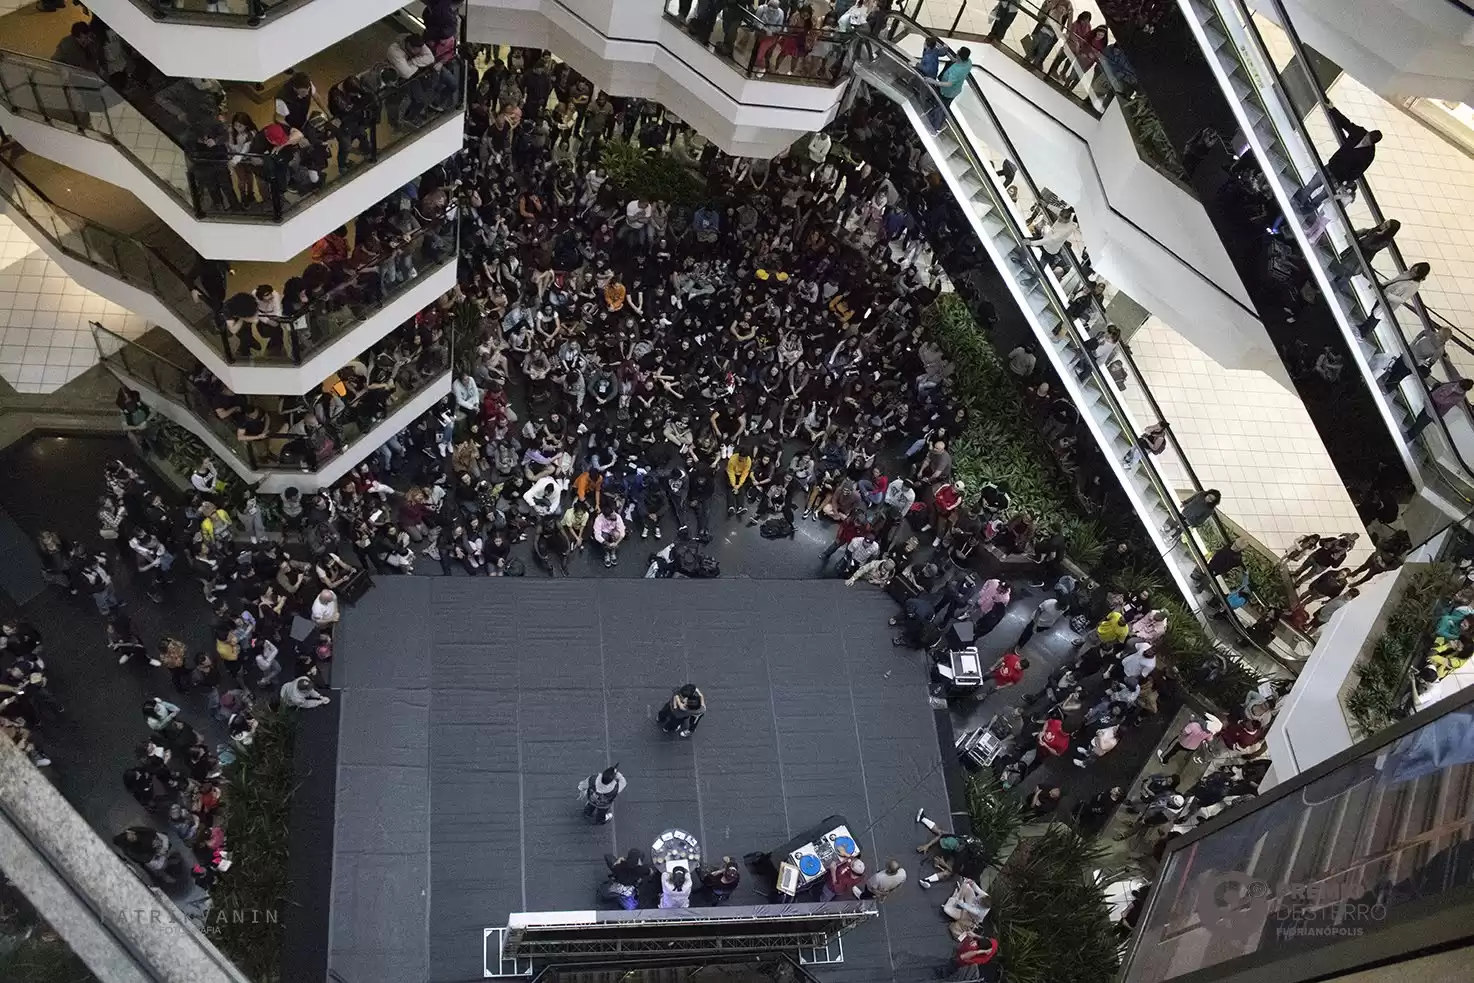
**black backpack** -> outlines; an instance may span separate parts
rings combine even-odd
[[[759,530],[761,536],[766,539],[773,539],[792,538],[795,533],[795,528],[792,522],[781,516],[775,516],[762,523]]]

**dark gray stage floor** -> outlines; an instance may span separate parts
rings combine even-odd
[[[920,980],[945,961],[951,946],[936,908],[946,895],[917,889],[918,806],[943,819],[948,809],[936,734],[920,663],[893,650],[884,620],[893,607],[871,591],[833,581],[571,581],[381,578],[373,601],[346,614],[334,673],[341,715],[329,966],[350,983],[474,980],[481,977],[483,929],[504,925],[509,912],[589,908],[605,872],[602,854],[647,846],[660,831],[676,826],[696,833],[708,858],[765,850],[832,813],[848,817],[870,862],[895,857],[906,866],[912,882],[882,907],[882,916],[844,938],[845,965],[819,970],[827,979]],[[597,828],[583,821],[574,786],[591,772],[617,760],[630,782],[611,823]],[[654,713],[673,687],[690,680],[702,687],[711,708],[692,740],[669,738],[655,727]],[[744,886],[735,901],[758,901]]]

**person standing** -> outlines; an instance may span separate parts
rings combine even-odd
[[[584,801],[584,815],[601,824],[609,821],[613,816],[613,805],[615,800],[627,785],[627,779],[619,772],[617,763],[596,774],[591,775],[579,783],[577,787]]]
[[[1328,178],[1337,186],[1357,181],[1370,167],[1375,159],[1376,145],[1383,138],[1380,130],[1369,130],[1351,121],[1334,106],[1328,105],[1329,113],[1338,131],[1339,147],[1326,163],[1323,171],[1319,171],[1292,197],[1292,205],[1304,212],[1314,211],[1322,200],[1335,189],[1326,187],[1323,175]]]
[[[1409,441],[1415,440],[1427,426],[1434,422],[1429,408],[1440,418],[1444,417],[1455,407],[1464,403],[1468,392],[1474,388],[1474,382],[1469,379],[1461,379],[1441,384],[1430,391],[1429,398],[1429,406],[1420,411],[1408,430],[1407,437]]]
[[[1007,652],[989,670],[987,679],[979,690],[978,699],[983,699],[1002,689],[1014,686],[1022,681],[1024,673],[1029,667],[1029,660],[1019,657],[1015,652]]]
[[[1156,753],[1158,760],[1164,764],[1168,763],[1179,753],[1185,751],[1190,755],[1197,751],[1221,729],[1221,722],[1209,714],[1203,722],[1193,718],[1182,729],[1172,747],[1164,751],[1159,748]]]
[[[928,118],[934,132],[939,132],[943,129],[946,118],[946,108],[962,93],[971,74],[973,66],[970,60],[971,50],[966,46],[959,48],[954,58],[933,83],[937,88],[940,101],[930,108]]]
[[[689,738],[698,725],[707,708],[703,694],[694,684],[686,684],[674,691],[670,699],[662,708],[657,717],[657,722],[666,734],[674,733],[683,738]]]
[[[988,39],[994,42],[1002,42],[1012,24],[1017,16],[1019,8],[1019,0],[999,0],[991,12],[992,24],[987,35]]]
[[[1066,613],[1066,609],[1056,597],[1050,597],[1041,603],[1025,626],[1013,648],[1015,652],[1021,651],[1036,632],[1047,631],[1055,626]]]
[[[878,871],[871,875],[866,884],[876,901],[883,901],[906,882],[907,872],[896,859],[888,859],[883,870]]]

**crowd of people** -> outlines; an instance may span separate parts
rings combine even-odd
[[[728,531],[789,538],[799,523],[831,524],[834,541],[814,560],[817,572],[890,587],[904,598],[898,643],[928,648],[960,615],[980,638],[998,629],[1013,594],[1006,578],[977,579],[970,570],[984,545],[1046,586],[1046,596],[989,675],[987,690],[1026,689],[1031,638],[1073,617],[1087,634],[1078,651],[1008,717],[1015,749],[998,766],[1011,786],[1054,757],[1085,769],[1117,747],[1121,733],[1157,711],[1156,648],[1167,622],[1148,594],[1088,596],[1064,566],[1064,537],[1015,507],[1006,482],[960,480],[951,447],[971,421],[951,364],[921,315],[944,286],[939,251],[961,249],[948,192],[922,179],[908,122],[861,103],[843,122],[848,150],[818,132],[770,164],[728,157],[652,102],[611,98],[541,51],[464,51],[471,72],[466,149],[384,205],[381,216],[319,242],[313,282],[241,300],[232,333],[273,350],[266,325],[317,290],[362,280],[366,266],[353,261],[379,221],[407,214],[460,241],[459,285],[299,403],[272,411],[197,376],[211,411],[245,442],[280,439],[279,457],[316,466],[339,449],[348,421],[367,431],[405,394],[453,366],[452,395],[376,450],[333,487],[308,495],[289,489],[270,509],[248,492],[236,498],[208,458],[190,476],[190,502],[172,508],[123,464],[110,469],[98,513],[100,549],[42,536],[42,555],[58,585],[92,596],[119,660],[168,670],[175,693],[207,692],[226,733],[213,747],[161,696],[144,707],[152,737],[124,779],[129,791],[191,846],[221,857],[219,762],[253,738],[260,701],[303,709],[320,705],[338,611],[375,575],[411,574],[426,557],[446,574],[513,575],[527,571],[520,552],[551,576],[572,574],[580,553],[614,568],[640,539],[656,554],[636,561],[652,577],[681,571],[659,540],[701,545]],[[137,637],[111,579],[123,561],[148,598],[162,601],[187,567],[214,614],[212,648]],[[1064,467],[1078,467],[1077,493],[1100,510],[1108,494],[1076,445],[1079,413],[1038,376],[1032,351],[1021,345],[1007,359]],[[657,201],[623,190],[605,168],[601,148],[616,137],[682,165],[702,191],[692,202]],[[832,891],[881,896],[899,886],[905,870],[850,865]],[[122,847],[164,877],[179,867],[148,832],[130,830]],[[606,817],[624,777],[596,773],[582,790],[595,818]],[[1104,819],[1120,790],[1078,805],[1081,823]],[[610,862],[615,883],[649,884],[636,870],[643,857]],[[1030,810],[1044,817],[1061,798],[1052,785],[1029,791]],[[969,870],[942,834],[936,874]],[[708,892],[727,886],[727,866],[698,875]],[[671,711],[671,732],[689,737],[695,720]],[[44,697],[34,697],[25,740],[44,716]],[[1106,564],[1126,564],[1131,546],[1113,543]],[[986,942],[951,910],[962,941]],[[689,898],[691,880],[661,888]],[[977,898],[948,901],[966,916]],[[1093,284],[1072,301],[1088,307]],[[1246,716],[1240,747],[1255,735]]]
[[[294,71],[275,92],[271,120],[259,123],[250,113],[230,110],[225,86],[213,79],[176,80],[162,73],[95,14],[75,22],[53,51],[52,60],[96,73],[187,154],[196,207],[202,210],[249,211],[257,207],[278,213],[302,197],[316,193],[330,183],[334,160],[338,175],[346,175],[379,150],[381,139],[391,141],[424,127],[428,121],[460,104],[464,68],[458,53],[460,0],[431,0],[420,13],[424,29],[394,38],[376,62],[321,89],[309,72]],[[72,104],[96,117],[106,113],[113,94],[80,88]],[[108,133],[108,123],[94,127]]]

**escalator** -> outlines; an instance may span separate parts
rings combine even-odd
[[[1079,411],[1083,422],[1166,564],[1174,582],[1226,653],[1247,653],[1252,669],[1268,676],[1284,675],[1298,655],[1277,639],[1268,650],[1257,648],[1243,633],[1249,622],[1239,611],[1218,619],[1209,615],[1226,607],[1223,588],[1206,572],[1205,546],[1195,530],[1184,534],[1177,493],[1163,475],[1160,461],[1171,458],[1190,484],[1189,494],[1204,490],[1175,436],[1160,459],[1143,454],[1128,468],[1123,460],[1141,432],[1163,420],[1149,388],[1125,348],[1117,352],[1122,366],[1152,408],[1151,417],[1138,419],[1119,397],[1106,367],[1086,346],[1081,326],[1066,313],[1066,284],[1084,282],[1084,272],[1069,247],[1061,251],[1069,266],[1062,278],[1042,263],[1026,243],[1024,216],[1040,195],[974,80],[950,106],[939,99],[935,88],[918,74],[905,52],[885,38],[897,35],[894,28],[867,39],[856,58],[856,76],[899,105],[961,209]],[[997,171],[1006,160],[1017,177],[1013,196],[1007,193]],[[893,27],[919,31],[914,23],[902,18]],[[1103,325],[1106,316],[1097,303],[1093,318]]]
[[[1376,274],[1351,245],[1354,224],[1332,195],[1319,213],[1299,211],[1292,202],[1298,189],[1324,174],[1322,158],[1334,152],[1335,144],[1317,149],[1304,122],[1313,115],[1332,123],[1323,88],[1279,0],[1268,0],[1286,28],[1297,56],[1283,75],[1278,71],[1243,0],[1190,0],[1153,4],[1106,0],[1100,4],[1118,43],[1130,59],[1139,94],[1146,99],[1182,158],[1188,177],[1244,283],[1287,370],[1346,487],[1366,515],[1381,501],[1406,505],[1416,488],[1436,487],[1462,501],[1474,493],[1474,475],[1463,461],[1474,460],[1474,428],[1465,449],[1435,412],[1419,434],[1408,432],[1430,406],[1428,390],[1449,367],[1436,365],[1424,384],[1409,345],[1431,323],[1417,300],[1390,315]],[[1361,229],[1381,214],[1364,180],[1356,187]],[[1395,250],[1388,253],[1399,269],[1380,271],[1383,279],[1405,268]],[[1400,360],[1409,371],[1385,369]]]

